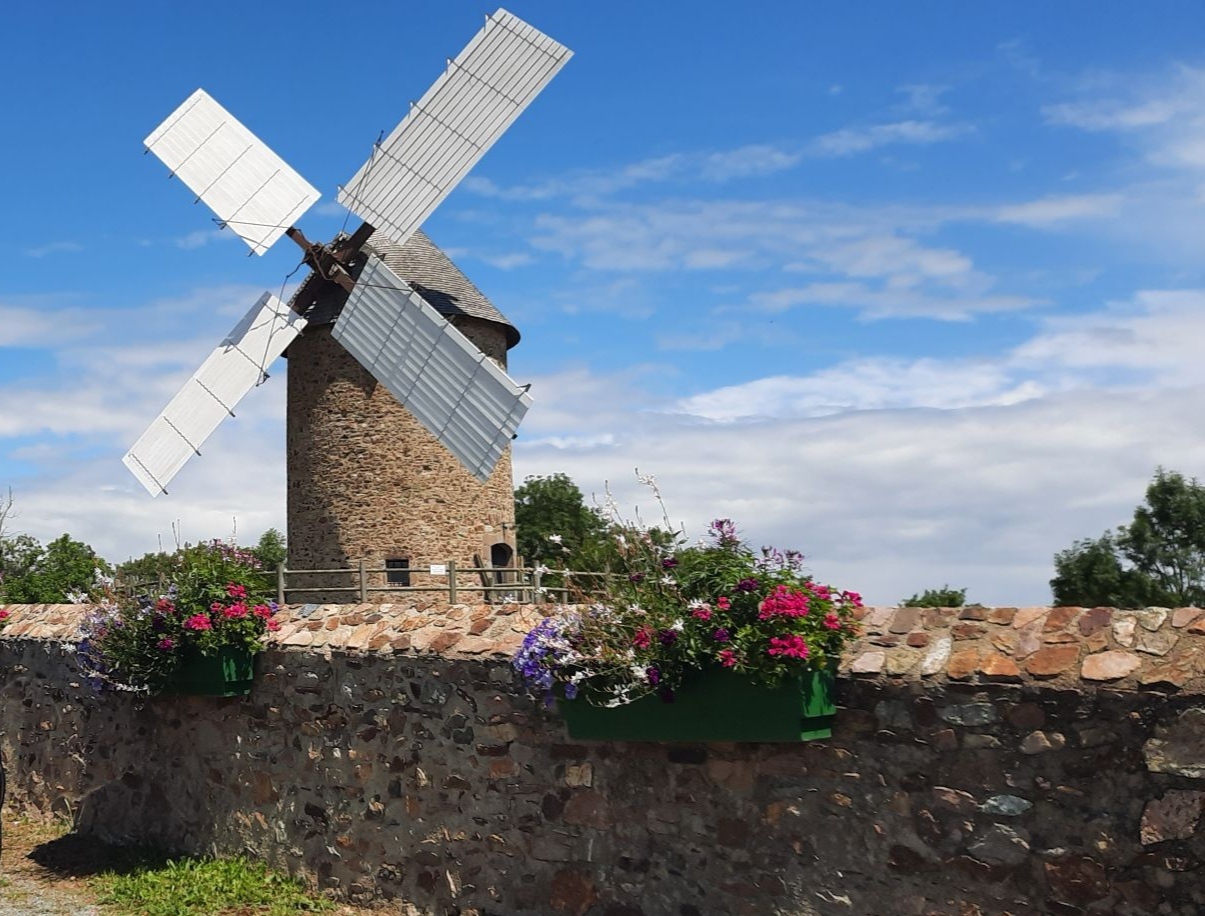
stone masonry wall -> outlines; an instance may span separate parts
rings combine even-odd
[[[21,607],[0,640],[2,753],[13,805],[32,811],[70,813],[84,832],[113,839],[150,841],[195,852],[252,852],[347,899],[391,901],[392,911],[413,914],[576,914],[580,916],[693,916],[700,914],[1159,914],[1189,916],[1205,912],[1205,611],[1193,609],[1120,612],[1101,608],[867,609],[864,635],[842,663],[839,721],[832,740],[798,745],[595,744],[569,741],[556,714],[520,696],[505,657],[538,613],[529,607],[453,608],[441,615],[393,606],[288,608],[250,699],[98,697],[79,681],[71,648],[79,608]]]
[[[379,569],[387,558],[409,558],[413,585],[443,585],[447,580],[429,580],[426,574],[429,565],[453,561],[462,568],[475,567],[474,554],[489,564],[491,543],[504,542],[515,547],[511,455],[508,449],[483,485],[334,339],[328,327],[311,327],[289,347],[287,434],[288,487],[287,491],[288,565],[292,570],[354,568],[362,558]],[[454,322],[481,350],[505,368],[507,342],[502,325],[463,316]],[[359,581],[354,575],[290,577],[289,588],[350,588]],[[295,601],[349,599],[353,593],[333,595],[298,591],[290,597]],[[384,586],[384,574],[377,574],[369,585]]]

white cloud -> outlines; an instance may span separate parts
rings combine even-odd
[[[1104,219],[1114,217],[1119,213],[1124,199],[1121,194],[1111,193],[1052,196],[1015,204],[1007,204],[996,208],[991,218],[1002,223],[1010,223],[1039,228],[1077,220]]]
[[[41,258],[57,254],[64,254],[78,252],[83,250],[83,245],[73,241],[57,241],[27,249],[23,252],[26,257]]]
[[[809,152],[817,156],[840,157],[861,153],[891,145],[926,145],[961,138],[974,130],[972,125],[961,123],[944,123],[928,120],[909,119],[901,121],[846,128],[823,135],[813,140],[809,146]]]

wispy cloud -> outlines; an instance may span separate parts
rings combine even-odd
[[[827,157],[840,157],[863,153],[883,147],[895,145],[926,145],[960,138],[974,131],[974,126],[967,123],[945,123],[929,120],[909,120],[845,128],[820,136],[809,145],[808,150],[811,155]]]
[[[78,252],[83,250],[83,245],[73,241],[56,241],[35,247],[24,249],[23,253],[26,257],[41,258],[57,254],[64,254]]]

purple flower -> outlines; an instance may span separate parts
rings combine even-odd
[[[654,667],[649,667],[646,671],[646,677],[649,684],[655,686],[659,683],[661,678],[659,670]]]
[[[712,637],[718,642],[725,643],[729,641],[731,637],[729,630],[725,628],[720,628],[715,630]]]
[[[675,558],[669,557],[662,560],[662,565],[663,569],[672,569],[678,566],[679,562]]]
[[[737,543],[736,526],[730,519],[717,519],[712,521],[709,527],[709,532],[712,538],[721,546],[728,546]]]
[[[737,583],[736,588],[739,591],[750,592],[755,591],[759,588],[759,583],[758,579],[751,577],[742,579]]]
[[[637,572],[630,575],[629,578],[630,581],[637,584],[641,582],[645,579],[645,574]]]
[[[566,699],[571,700],[575,699],[578,694],[579,689],[577,684],[571,682],[565,683],[564,694]]]
[[[659,641],[664,646],[672,646],[678,639],[678,632],[672,629],[662,629],[658,634]]]
[[[174,647],[174,641],[169,637],[165,637],[157,642],[157,648],[162,651],[171,651]]]

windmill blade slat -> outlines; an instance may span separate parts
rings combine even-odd
[[[167,485],[192,455],[199,453],[200,447],[225,417],[230,416],[245,394],[265,379],[267,366],[278,357],[305,326],[305,319],[291,310],[274,295],[266,292],[184,385],[123,458],[123,462],[153,496],[166,491]]]
[[[479,480],[485,481],[501,457],[531,403],[531,398],[461,333],[376,257],[369,258],[331,334]]]
[[[163,161],[220,219],[259,255],[268,249],[320,197],[320,193],[202,89],[198,90],[144,140],[147,149]]]
[[[573,55],[571,51],[503,9],[499,9],[381,145],[339,193],[337,201],[399,244],[403,244]]]

